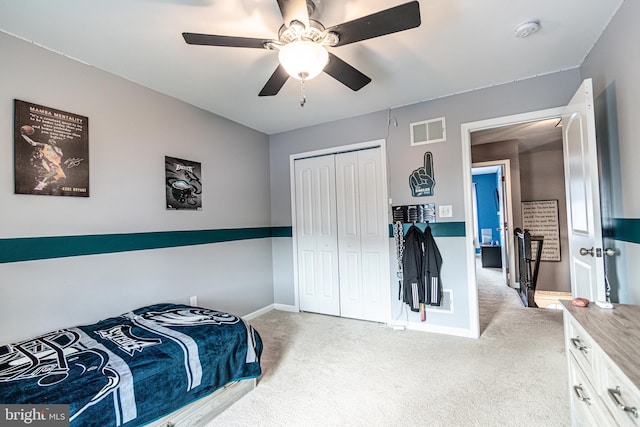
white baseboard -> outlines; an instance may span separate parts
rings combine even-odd
[[[423,323],[420,323],[401,321],[388,322],[388,326],[398,330],[405,329],[449,335],[470,338],[478,338],[478,336],[468,329],[440,326]],[[250,320],[274,310],[290,312],[299,312],[299,309],[295,305],[279,304],[275,303],[241,317],[246,320]]]
[[[281,311],[294,312],[299,312],[299,308],[293,305],[278,304],[274,304],[274,308],[277,310]]]
[[[292,312],[300,312],[296,306],[281,304],[271,304],[258,310],[241,317],[246,320],[251,320],[259,316],[267,313],[273,310],[285,311]]]
[[[267,313],[275,309],[274,304],[265,307],[257,310],[244,316],[241,317],[246,320],[251,320],[259,316]]]
[[[469,329],[451,327],[432,325],[424,323],[406,322],[400,322],[396,321],[392,323],[389,323],[388,326],[399,331],[402,328],[424,332],[436,333],[440,334],[456,336],[476,339],[479,338],[474,332]]]

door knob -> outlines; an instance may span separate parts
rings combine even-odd
[[[607,256],[614,256],[616,255],[616,251],[614,249],[610,248],[606,248],[605,250],[604,248],[604,254]]]
[[[580,248],[579,253],[581,254],[579,255],[585,256],[587,255],[594,256],[594,249],[593,247],[589,249],[584,248]]]

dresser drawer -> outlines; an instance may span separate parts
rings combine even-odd
[[[569,370],[571,405],[574,426],[605,426],[640,427],[640,365],[638,357],[640,346],[640,306],[615,303],[613,308],[604,309],[595,304],[584,307],[574,307],[570,301],[560,301],[564,310],[565,342]]]
[[[589,335],[568,316],[565,316],[565,331],[566,347],[583,370],[585,374],[591,378],[595,377],[595,347]]]
[[[615,424],[587,375],[583,372],[574,356],[569,353],[569,379],[571,406],[573,414],[574,424],[583,427],[594,427],[615,426]]]
[[[601,374],[600,379],[601,385],[599,390],[602,400],[609,411],[615,418],[619,425],[633,427],[640,427],[640,392],[634,385],[611,364],[605,361],[599,366]]]

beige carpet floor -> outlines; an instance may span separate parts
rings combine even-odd
[[[478,273],[481,326],[482,335],[478,340],[413,331],[396,331],[380,324],[307,313],[269,312],[251,321],[263,338],[265,346],[262,358],[263,374],[256,388],[216,418],[209,426],[563,426],[570,426],[567,371],[563,342],[562,315],[561,311],[523,308],[515,291],[505,286],[496,271],[481,268]]]

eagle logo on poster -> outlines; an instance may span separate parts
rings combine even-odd
[[[202,210],[202,196],[201,163],[165,156],[165,177],[166,199],[166,208],[169,210]]]

